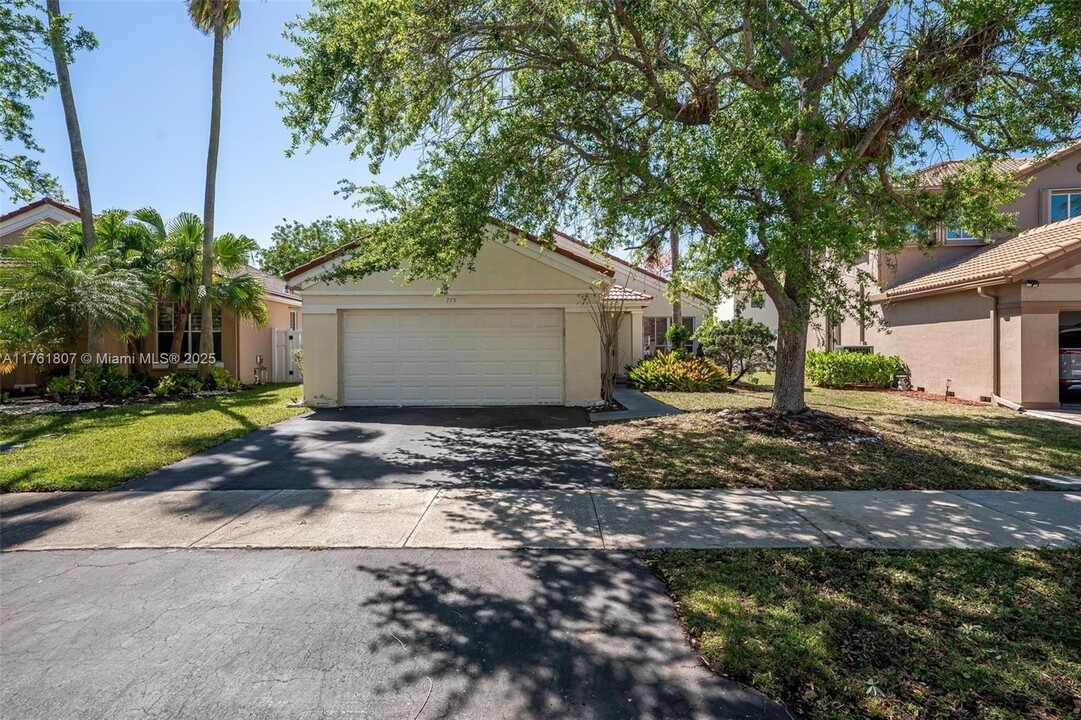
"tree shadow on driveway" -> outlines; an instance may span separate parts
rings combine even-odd
[[[476,486],[498,488],[578,487],[615,486],[615,477],[583,410],[558,407],[490,408],[430,408],[321,410],[285,421],[228,442],[125,484],[123,490],[196,490],[424,488]]]

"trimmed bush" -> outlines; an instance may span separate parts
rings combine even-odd
[[[704,355],[716,362],[727,371],[733,383],[737,382],[747,373],[771,369],[774,365],[776,336],[765,324],[754,320],[738,317],[728,321],[717,321],[708,317],[695,334]]]
[[[628,386],[642,390],[663,390],[689,392],[714,392],[723,390],[728,386],[729,375],[715,363],[707,358],[688,357],[685,352],[674,351],[669,353],[659,353],[653,357],[644,359],[627,371]]]
[[[826,387],[866,386],[884,388],[892,386],[895,376],[908,372],[900,357],[845,351],[827,351],[809,350],[806,356],[806,377],[815,385]]]
[[[665,334],[669,345],[674,348],[682,348],[690,341],[691,335],[691,331],[684,325],[671,325],[667,330]]]

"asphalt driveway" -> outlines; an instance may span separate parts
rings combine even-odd
[[[615,476],[596,439],[585,410],[559,407],[326,409],[289,419],[210,449],[123,485],[123,490],[292,489],[336,489],[461,487],[503,489],[615,487]]]
[[[693,655],[659,581],[632,555],[516,551],[308,550],[84,550],[4,554],[0,574],[4,588],[0,699],[6,718],[85,718],[401,718],[789,718],[784,709],[746,687],[709,673]]]

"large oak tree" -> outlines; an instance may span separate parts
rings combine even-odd
[[[682,274],[687,283],[714,284],[730,268],[736,281],[760,286],[776,305],[780,316],[774,410],[803,411],[804,350],[809,319],[816,313],[837,315],[856,302],[844,272],[873,247],[895,249],[944,221],[991,231],[1009,224],[994,208],[1007,189],[980,163],[933,195],[919,189],[910,172],[935,153],[946,158],[953,143],[975,147],[988,157],[1044,151],[1077,137],[1081,105],[1081,29],[1074,2],[1023,0],[890,1],[886,0],[348,0],[317,0],[314,11],[286,29],[300,53],[284,62],[282,107],[296,147],[339,141],[374,163],[416,146],[423,152],[418,173],[390,187],[359,187],[367,201],[395,216],[340,274],[402,266],[406,278],[425,277],[446,282],[472,263],[490,215],[544,234],[560,223],[584,235],[598,248],[640,243],[675,222],[685,231]]]

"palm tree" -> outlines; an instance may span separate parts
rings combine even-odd
[[[83,326],[87,327],[90,335],[113,331],[123,336],[146,331],[150,296],[146,285],[138,272],[116,265],[113,254],[104,250],[86,252],[82,245],[74,253],[71,245],[31,235],[18,244],[5,248],[0,269],[0,312],[21,322],[49,346],[73,352]],[[68,371],[74,376],[76,364],[73,360]]]
[[[202,281],[202,270],[207,259],[203,250],[204,224],[193,213],[182,213],[167,224],[152,210],[142,210],[135,214],[151,228],[154,236],[156,265],[153,270],[153,288],[159,301],[171,303],[175,309],[172,344],[170,351],[170,371],[175,371],[185,332],[193,312],[200,306],[200,355],[205,342],[213,354],[212,314],[214,310],[225,310],[237,317],[263,325],[268,321],[263,285],[259,279],[246,272],[248,256],[258,247],[255,241],[243,235],[224,234],[213,241],[209,261],[214,271],[208,291]]]
[[[47,10],[49,22],[49,36],[64,113],[76,186],[83,241],[87,251],[92,250],[95,244],[95,230],[86,159],[83,147],[78,117],[74,99],[68,65],[70,53],[68,45],[67,18],[62,17],[59,0],[47,0]]]
[[[187,0],[189,15],[195,28],[214,38],[212,77],[212,96],[203,215],[204,224],[202,282],[205,290],[202,305],[202,317],[209,317],[211,312],[210,295],[209,291],[213,282],[212,247],[214,240],[214,231],[217,159],[220,139],[221,99],[224,39],[240,21],[240,0]],[[201,333],[199,354],[204,359],[212,353],[212,337],[207,333]],[[201,363],[199,367],[200,376],[205,375],[208,365]]]

